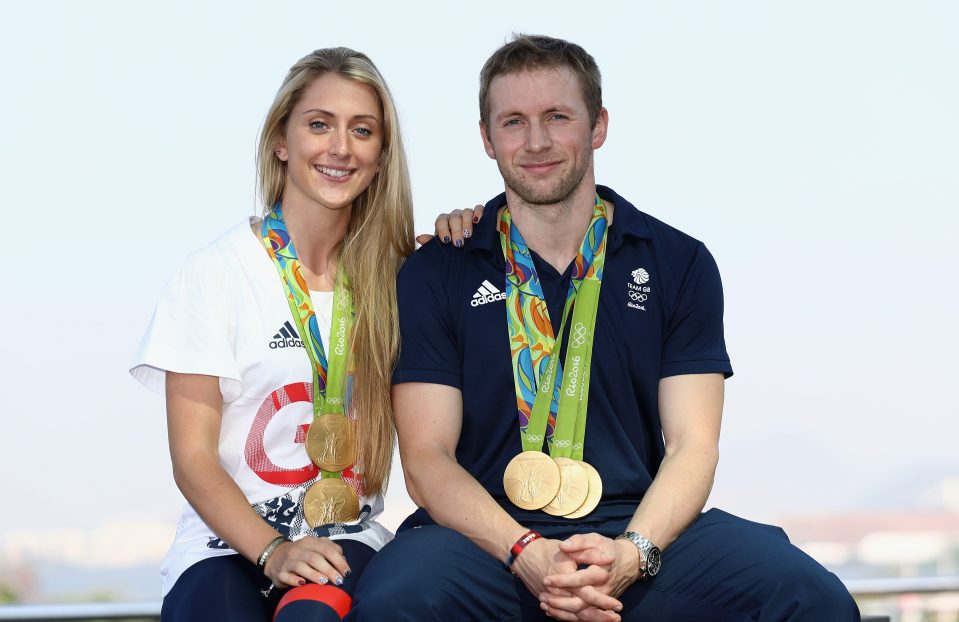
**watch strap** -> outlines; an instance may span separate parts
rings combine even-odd
[[[639,580],[646,580],[658,573],[660,564],[660,549],[647,538],[638,532],[630,531],[626,531],[615,538],[629,541],[636,546],[640,553],[640,571]],[[651,558],[655,558],[655,568],[650,564]]]

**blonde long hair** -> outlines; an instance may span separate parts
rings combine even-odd
[[[355,316],[352,335],[351,366],[354,370],[351,407],[356,416],[354,428],[357,462],[363,466],[365,492],[372,495],[384,491],[389,477],[395,439],[390,396],[393,364],[398,351],[399,337],[395,276],[404,258],[413,252],[413,209],[407,163],[398,123],[398,115],[388,86],[376,67],[366,55],[344,47],[317,50],[301,59],[292,67],[283,82],[266,117],[260,137],[257,158],[260,191],[264,208],[267,212],[283,197],[287,164],[275,156],[274,147],[284,137],[289,116],[305,89],[317,78],[329,71],[372,87],[378,96],[384,116],[384,137],[378,172],[369,185],[354,201],[350,223],[338,250],[337,265],[346,270],[353,296]]]

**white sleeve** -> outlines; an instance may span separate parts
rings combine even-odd
[[[224,399],[229,402],[229,394],[238,395],[241,378],[234,347],[236,312],[233,301],[234,277],[226,261],[217,248],[209,246],[190,254],[176,269],[167,284],[133,361],[130,371],[134,378],[150,389],[162,395],[165,391],[165,371],[199,374],[219,377]]]

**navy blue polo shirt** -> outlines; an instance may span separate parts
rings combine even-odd
[[[464,248],[456,249],[433,240],[405,261],[397,279],[401,345],[393,383],[420,382],[448,385],[462,390],[462,427],[455,457],[509,513],[524,525],[571,523],[581,526],[631,517],[656,473],[665,453],[658,407],[658,383],[662,377],[684,374],[714,373],[733,374],[724,344],[722,286],[715,260],[701,242],[643,213],[608,187],[597,186],[598,195],[615,205],[613,223],[608,230],[607,253],[599,303],[593,352],[584,457],[603,477],[603,499],[591,515],[574,521],[514,507],[505,496],[502,477],[508,461],[522,451],[508,338],[505,304],[505,265],[496,224],[497,211],[506,201],[504,193],[487,203],[484,214]],[[562,274],[532,253],[556,334],[573,266]]]

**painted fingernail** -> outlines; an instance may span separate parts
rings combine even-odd
[[[328,581],[327,577],[321,577],[318,582],[319,584],[324,585],[328,583]]]
[[[352,572],[351,570],[347,570],[344,574],[344,578],[348,579],[352,576]]]
[[[462,247],[464,243],[463,240],[458,240],[453,244],[458,248]]]
[[[446,245],[447,244],[450,242],[450,237],[448,236],[444,236],[443,241]]]
[[[344,582],[343,577],[338,575],[339,576],[336,576],[334,580],[335,584],[339,586],[343,584]]]
[[[468,237],[467,238],[471,235],[471,232],[468,230],[464,230],[464,237]]]
[[[472,220],[473,220],[474,223],[477,223],[479,220],[479,216],[474,215]]]
[[[298,585],[301,586],[305,585],[306,582],[305,579],[300,578],[297,582]]]

